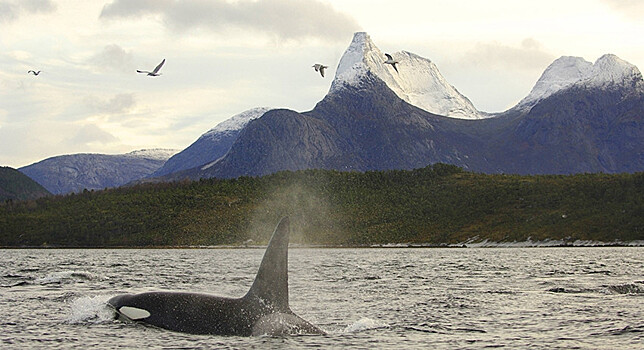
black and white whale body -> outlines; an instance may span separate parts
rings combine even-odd
[[[229,335],[245,336],[258,335],[325,334],[322,330],[294,314],[289,307],[288,294],[288,264],[289,218],[284,216],[277,226],[270,241],[253,284],[247,294],[240,298],[228,298],[196,293],[168,292],[152,292],[120,295],[109,299],[108,304],[116,310],[118,316],[128,320],[138,321],[174,331],[196,334]]]

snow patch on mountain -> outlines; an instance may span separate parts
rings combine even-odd
[[[587,88],[605,88],[616,85],[621,86],[642,80],[642,76],[637,67],[627,62],[612,54],[606,54],[597,59],[594,64],[580,57],[563,56],[557,59],[546,69],[529,94],[517,104],[516,108],[523,110],[530,109],[540,101],[560,91],[565,90],[574,86],[581,86]]]
[[[605,54],[594,62],[592,75],[583,80],[579,84],[589,85],[597,87],[605,87],[611,85],[629,85],[633,82],[642,82],[642,74],[636,66],[624,60],[613,54]]]
[[[180,151],[176,149],[167,149],[157,148],[155,149],[145,149],[137,150],[124,154],[124,156],[139,158],[147,159],[160,160],[167,160],[175,154]]]
[[[245,111],[238,114],[218,124],[213,128],[206,132],[200,137],[213,137],[217,134],[222,133],[229,131],[236,131],[240,130],[246,126],[251,120],[261,117],[265,113],[274,108],[266,107],[257,107]]]
[[[152,174],[151,177],[163,176],[171,173],[194,168],[218,159],[227,153],[233,143],[236,139],[243,128],[252,120],[260,117],[266,112],[272,109],[268,107],[257,107],[238,114],[218,124],[213,128],[201,135],[198,139],[185,149],[171,157],[165,164]]]
[[[397,96],[409,103],[432,113],[460,119],[480,119],[488,116],[478,111],[469,100],[448,83],[432,61],[409,52],[403,51],[391,54],[395,60],[399,61],[397,73],[391,65],[383,63],[386,59],[384,54],[371,40],[368,34],[359,32],[354,35],[353,41],[342,57],[336,71],[336,75],[329,92],[335,92],[340,90],[345,86],[358,86],[369,71],[385,82],[390,89],[395,92]]]

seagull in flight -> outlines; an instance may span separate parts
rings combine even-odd
[[[329,67],[324,65],[317,63],[312,66],[315,70],[316,72],[319,71],[322,77],[324,77],[324,73],[326,68],[328,68]]]
[[[33,74],[35,76],[39,75],[41,71],[40,70],[38,71],[30,70],[29,69],[28,74]]]
[[[387,53],[385,53],[387,60],[383,63],[387,64],[391,64],[398,74],[398,70],[396,66],[399,62],[393,59],[391,55]]]
[[[161,68],[165,62],[165,59],[163,59],[160,64],[157,65],[152,72],[147,71],[137,70],[137,73],[146,73],[148,77],[149,76],[158,76],[162,74],[160,73],[158,73]]]

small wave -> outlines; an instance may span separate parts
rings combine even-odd
[[[0,287],[7,288],[17,287],[21,286],[30,285],[31,283],[27,281],[20,281],[15,283],[7,285],[3,285]]]
[[[345,328],[344,333],[352,333],[359,332],[367,330],[383,328],[388,328],[389,326],[388,324],[368,318],[363,318],[349,325]]]
[[[488,332],[486,331],[481,329],[471,328],[455,328],[457,329],[453,329],[458,332],[473,333],[479,333],[484,334]]]
[[[93,297],[85,296],[75,299],[70,302],[70,310],[66,320],[69,324],[94,323],[104,323],[113,321],[115,316],[114,311],[108,306],[107,301],[110,299],[111,295],[101,295]]]
[[[36,279],[33,283],[42,285],[53,284],[60,284],[73,283],[79,281],[84,281],[95,280],[96,276],[88,272],[78,271],[64,271],[52,273],[44,277]]]
[[[623,284],[619,285],[612,285],[604,287],[611,293],[618,294],[644,294],[644,286],[641,286],[637,284]]]
[[[485,292],[485,293],[490,294],[503,294],[512,295],[517,294],[519,293],[515,291],[505,290],[490,290]]]
[[[615,294],[632,294],[639,295],[644,294],[644,286],[633,283],[633,284],[608,285],[596,288],[586,288],[564,287],[557,287],[551,288],[547,290],[548,292],[559,293],[579,294],[580,293],[592,293]]]
[[[593,290],[582,288],[578,288],[558,287],[554,287],[556,288],[552,288],[548,289],[548,292],[559,293],[565,293],[574,294],[590,292]]]
[[[643,333],[644,331],[644,326],[637,326],[633,327],[629,326],[627,326],[623,328],[618,330],[611,331],[612,336],[613,335],[620,335],[632,333]]]
[[[36,272],[41,270],[38,268],[23,268],[25,269],[20,269],[19,272]]]
[[[366,276],[352,277],[348,277],[344,276],[338,279],[338,281],[341,281],[352,282],[364,280],[370,281],[371,280],[379,280],[382,278],[379,276],[374,276],[368,275]]]
[[[414,326],[404,326],[403,329],[411,331],[413,331],[425,333],[442,333],[436,330],[430,329]]]

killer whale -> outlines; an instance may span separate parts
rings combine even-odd
[[[174,331],[196,334],[251,336],[256,335],[325,334],[322,330],[301,318],[290,310],[288,296],[288,248],[290,228],[288,217],[284,217],[279,222],[270,240],[254,281],[248,292],[242,298],[227,298],[206,294],[182,292],[151,292],[119,295],[110,299],[108,303],[116,312],[116,316],[123,319],[141,322]]]

